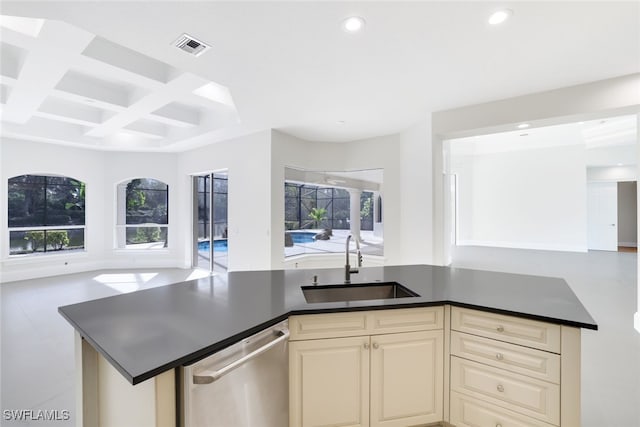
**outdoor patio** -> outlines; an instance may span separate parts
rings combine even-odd
[[[296,243],[291,247],[284,247],[285,257],[310,254],[335,253],[344,253],[347,236],[351,234],[350,230],[337,230],[333,229],[333,234],[329,240],[317,240],[307,243]],[[361,240],[360,244],[362,254],[370,255],[383,256],[384,252],[383,245],[384,241],[382,237],[374,236],[373,231],[361,231]],[[311,230],[287,231],[290,233],[302,232],[300,231],[318,233],[322,231],[318,229],[309,229]],[[350,245],[350,250],[355,252],[356,246],[352,238]]]

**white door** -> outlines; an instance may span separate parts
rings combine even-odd
[[[588,184],[587,196],[588,200],[588,249],[599,250],[617,251],[618,236],[617,217],[617,182],[596,182]]]

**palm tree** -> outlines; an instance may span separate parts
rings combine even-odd
[[[326,219],[327,210],[324,208],[312,208],[311,212],[307,216],[312,219],[314,221],[315,227],[315,228],[319,228],[319,226],[320,222]]]

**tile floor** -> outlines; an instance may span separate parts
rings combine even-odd
[[[489,248],[460,247],[455,250],[453,267],[470,268],[564,277],[599,324],[600,331],[583,331],[582,384],[582,427],[640,427],[640,334],[633,327],[633,315],[637,309],[637,254],[604,252],[570,253]],[[10,422],[0,418],[1,426],[74,426],[73,329],[57,312],[57,306],[183,281],[197,273],[190,270],[159,269],[155,270],[115,270],[84,273],[18,282],[0,284],[1,322],[0,349],[0,400],[2,409],[66,409],[71,411],[71,419],[67,421],[45,422]]]
[[[0,418],[0,426],[52,426],[63,427],[75,425],[74,358],[74,329],[56,312],[59,306],[170,284],[207,273],[200,271],[174,269],[155,269],[151,270],[105,270],[0,284],[0,401],[2,410],[69,410],[71,417],[68,421],[6,421],[3,412]]]

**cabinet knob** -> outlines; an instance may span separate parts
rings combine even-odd
[[[368,342],[367,342],[365,343],[364,344],[364,349],[367,350],[368,350],[370,346]]]
[[[496,354],[496,359],[499,360],[503,360],[504,356],[503,358],[503,354],[499,353]]]
[[[504,388],[503,386],[499,384],[497,387],[497,391],[500,392],[504,392]]]
[[[504,327],[501,325],[500,325],[495,329],[499,332],[504,332]]]
[[[379,344],[376,342],[373,343],[373,348],[376,349],[380,348],[379,347]]]

